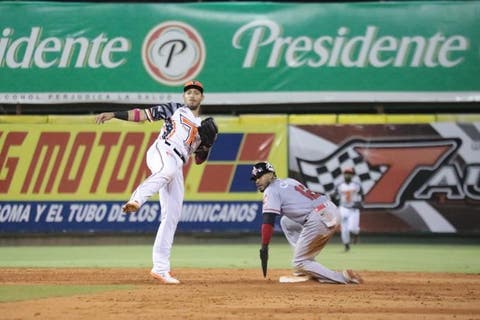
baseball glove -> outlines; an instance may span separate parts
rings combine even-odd
[[[201,126],[197,128],[201,139],[201,146],[205,146],[205,147],[209,148],[212,146],[216,139],[218,134],[218,128],[213,118],[209,117],[203,120],[202,119]]]

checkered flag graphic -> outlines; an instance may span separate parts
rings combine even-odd
[[[357,143],[359,142],[345,145],[326,158],[316,161],[310,161],[297,158],[301,174],[306,185],[310,190],[326,194],[330,194],[334,192],[335,187],[343,181],[343,177],[342,173],[344,169],[349,167],[355,169],[355,174],[354,181],[357,181],[361,186],[363,194],[367,194],[388,168],[386,165],[374,166],[365,161],[361,154],[355,151],[355,147],[367,147],[367,143]]]

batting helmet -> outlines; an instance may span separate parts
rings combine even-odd
[[[255,180],[259,178],[265,174],[269,172],[271,172],[275,173],[275,171],[274,166],[267,162],[257,162],[253,167],[251,173],[251,180],[255,181]]]

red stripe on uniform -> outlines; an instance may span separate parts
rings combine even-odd
[[[281,211],[277,209],[269,208],[266,207],[261,210],[264,212],[271,212],[279,214],[281,213]]]

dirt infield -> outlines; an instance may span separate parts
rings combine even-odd
[[[369,319],[480,319],[480,275],[476,274],[367,272],[360,272],[366,283],[362,285],[334,285],[322,284],[311,281],[305,283],[281,284],[276,280],[283,275],[289,275],[289,270],[270,270],[270,280],[262,280],[260,270],[222,269],[177,269],[175,275],[182,281],[182,285],[161,285],[151,279],[146,269],[76,269],[72,268],[54,269],[1,268],[0,273],[0,285],[12,284],[73,285],[130,285],[129,289],[116,290],[99,293],[40,299],[26,301],[0,303],[0,319],[162,319],[296,319]]]

